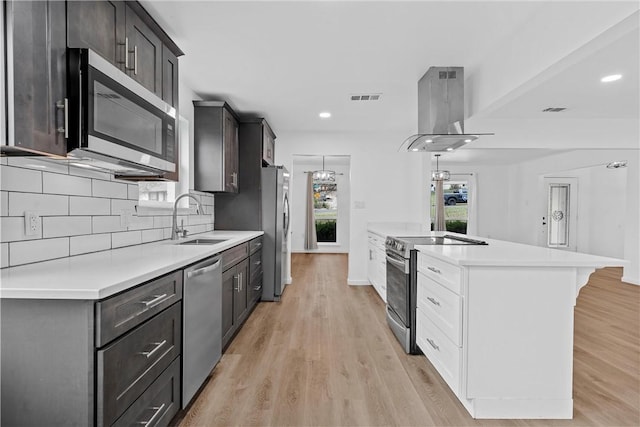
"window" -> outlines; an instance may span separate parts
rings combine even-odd
[[[468,208],[469,197],[467,180],[452,180],[443,183],[443,198],[442,202],[444,206],[446,231],[448,231],[466,234],[469,215]],[[431,208],[432,230],[435,219],[436,211],[436,201],[435,186],[433,182],[431,185]]]
[[[316,234],[318,243],[337,243],[337,208],[338,204],[337,195],[337,183],[324,182],[319,180],[314,180],[314,208],[316,228]]]
[[[189,121],[180,115],[179,120],[179,143],[180,151],[179,156],[180,164],[178,165],[179,169],[180,182],[146,181],[142,181],[138,183],[139,199],[139,205],[154,208],[173,208],[173,204],[177,196],[188,191],[189,185]],[[188,207],[188,199],[182,199],[180,207]]]

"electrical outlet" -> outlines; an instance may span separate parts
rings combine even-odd
[[[24,214],[25,232],[25,236],[34,236],[39,234],[40,228],[40,217],[34,212],[30,211],[26,211]]]

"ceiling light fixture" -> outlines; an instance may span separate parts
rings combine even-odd
[[[322,170],[316,170],[312,172],[314,181],[318,181],[326,183],[331,183],[335,182],[336,178],[336,172],[332,170],[325,169],[325,156],[322,156]]]
[[[450,152],[454,150],[452,147],[450,147],[445,150],[449,152]]]
[[[329,118],[331,117],[331,113],[329,112],[321,112],[320,114],[319,112],[319,117],[324,119]]]
[[[602,78],[601,77],[601,82],[606,82],[604,83],[616,81],[621,79],[623,75],[619,74],[612,74],[614,75],[609,75]]]
[[[432,171],[431,176],[432,181],[448,181],[450,178],[450,172],[445,170],[439,170],[439,160],[440,154],[435,154],[436,160],[436,170]]]
[[[625,160],[623,161],[613,161],[607,164],[606,167],[610,169],[614,169],[623,168],[627,167],[627,161]]]

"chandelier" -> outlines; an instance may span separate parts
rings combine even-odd
[[[448,181],[450,178],[450,172],[446,170],[440,170],[439,167],[439,160],[440,154],[435,154],[436,160],[436,170],[432,171],[431,176],[432,181]]]
[[[334,183],[336,179],[336,172],[332,170],[325,169],[325,156],[322,156],[322,170],[317,170],[312,172],[314,181],[317,181],[325,183]]]

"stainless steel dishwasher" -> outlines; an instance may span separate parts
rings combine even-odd
[[[183,317],[183,365],[182,388],[182,409],[186,407],[220,359],[221,355],[222,331],[222,265],[220,256],[213,256],[184,270]]]

